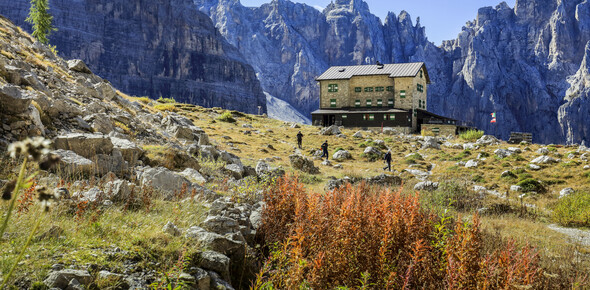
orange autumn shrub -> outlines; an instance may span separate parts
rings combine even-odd
[[[478,218],[474,216],[473,223],[452,223],[448,217],[439,217],[421,207],[417,195],[405,195],[398,191],[362,184],[354,187],[350,185],[320,194],[308,194],[295,177],[285,177],[266,193],[264,199],[266,204],[259,232],[270,249],[269,257],[258,276],[253,289],[293,289],[303,287],[313,289],[333,289],[339,287],[357,287],[367,289],[414,289],[418,288],[435,289],[505,289],[536,284],[539,268],[536,253],[531,248],[517,249],[511,242],[501,251],[488,254],[484,253]]]

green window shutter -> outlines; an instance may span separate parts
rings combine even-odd
[[[374,114],[369,114],[369,120],[374,120]]]
[[[420,78],[424,77],[423,76],[423,73],[421,69],[420,71]]]
[[[366,99],[366,105],[367,107],[371,107],[372,105],[372,99]]]
[[[380,92],[384,91],[384,87],[375,87],[375,91]]]
[[[405,98],[406,97],[406,93],[405,90],[400,90],[400,98]]]
[[[367,114],[363,114],[363,120],[366,120],[367,118]]]
[[[395,120],[395,114],[390,114],[390,118],[391,120]]]
[[[356,107],[360,107],[361,105],[361,101],[359,100],[355,100],[355,105]]]
[[[329,84],[328,87],[328,92],[338,92],[338,84]]]
[[[347,119],[347,115],[343,114],[342,117],[342,119]]]
[[[336,99],[330,99],[330,107],[336,107]]]
[[[389,86],[385,89],[388,91],[393,91],[393,86]]]
[[[361,92],[362,90],[362,88],[360,87],[355,87],[355,92]]]
[[[382,105],[382,99],[377,99],[377,106],[381,107]]]
[[[393,107],[394,105],[394,99],[390,98],[389,100],[388,98],[388,105],[389,107]]]
[[[373,87],[365,87],[364,90],[366,92],[373,92]]]

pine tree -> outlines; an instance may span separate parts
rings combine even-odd
[[[25,21],[33,25],[33,31],[32,35],[40,42],[44,44],[48,44],[49,40],[48,38],[52,31],[58,31],[52,24],[53,16],[48,13],[49,7],[49,0],[30,0],[31,5],[29,15]]]

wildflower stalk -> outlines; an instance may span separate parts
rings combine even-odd
[[[26,167],[28,159],[29,158],[25,157],[22,165],[20,170],[16,185],[14,189],[12,199],[9,205],[9,207],[5,218],[0,231],[0,239],[2,239],[8,224],[8,220],[10,219],[14,206],[15,203],[18,198],[18,194],[22,186],[25,175]]]
[[[27,240],[20,253],[4,280],[1,286],[0,285],[0,289],[4,289],[9,280],[9,279],[18,265],[31,242],[33,236],[37,230],[40,224],[42,218],[38,218],[36,223],[34,227],[30,233]]]

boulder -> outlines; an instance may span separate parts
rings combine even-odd
[[[94,187],[82,192],[75,192],[72,196],[73,198],[77,198],[82,201],[95,202],[99,199],[101,198],[105,198],[106,197],[104,192],[97,187]]]
[[[228,164],[224,166],[224,171],[234,178],[234,179],[238,180],[242,178],[244,173],[243,167],[236,164]]]
[[[479,138],[476,142],[476,144],[483,145],[495,145],[500,144],[500,140],[498,140],[495,136],[489,135],[483,135],[483,136]]]
[[[183,139],[191,141],[198,141],[199,137],[200,136],[205,133],[200,127],[194,126],[193,122],[189,119],[181,116],[174,113],[171,113],[162,119],[162,126],[164,126],[165,130],[169,133],[174,137],[178,139]]]
[[[296,169],[310,174],[318,174],[319,172],[319,168],[315,167],[313,161],[301,155],[297,154],[294,154],[289,156],[291,166]]]
[[[507,150],[513,153],[518,154],[522,153],[522,150],[520,148],[516,147],[508,147]]]
[[[73,133],[57,136],[54,140],[54,145],[56,149],[70,150],[81,156],[88,158],[92,158],[98,154],[103,154],[110,155],[112,152],[114,147],[111,139],[107,136],[100,134]]]
[[[220,152],[214,146],[210,145],[201,145],[203,146],[199,146],[199,150],[200,154],[203,159],[217,160],[220,156]]]
[[[402,181],[402,179],[398,176],[386,174],[381,174],[376,176],[365,178],[365,181],[370,184],[385,186],[400,185]]]
[[[191,190],[195,186],[183,176],[175,173],[163,167],[159,167],[155,168],[148,167],[143,170],[138,170],[138,178],[142,186],[151,186],[156,189],[163,193],[165,198],[170,198],[176,192],[180,192],[183,187],[183,183],[187,185],[187,190]]]
[[[58,288],[63,289],[67,288],[72,280],[76,280],[80,283],[84,285],[89,285],[92,281],[92,277],[87,270],[63,269],[65,270],[54,271],[50,272],[47,278],[43,281],[46,286],[50,288]]]
[[[496,149],[494,152],[495,155],[501,158],[505,158],[510,156],[514,153],[513,152],[505,149]]]
[[[511,185],[510,187],[510,191],[515,191],[517,192],[522,190],[522,187],[518,185]]]
[[[337,135],[341,134],[341,132],[338,126],[334,125],[327,127],[321,129],[320,131],[320,135]]]
[[[234,219],[228,217],[222,216],[208,216],[203,222],[201,226],[208,231],[223,235],[231,233],[239,232],[239,226],[238,222]]]
[[[422,142],[420,142],[422,146],[421,149],[426,149],[431,148],[436,149],[440,149],[440,146],[438,142],[438,138],[430,136],[426,136]]]
[[[207,180],[201,174],[201,173],[193,168],[186,168],[185,170],[179,173],[178,174],[184,177],[190,181],[194,183],[202,184],[206,182]]]
[[[417,178],[421,180],[426,180],[430,175],[430,173],[422,170],[414,169],[404,169],[404,171],[409,173],[413,175]]]
[[[200,227],[194,226],[186,230],[186,238],[195,240],[204,248],[214,251],[222,253],[226,255],[230,256],[234,253],[239,250],[243,247],[245,243],[241,241],[236,241],[228,237],[215,233],[209,232]]]
[[[96,132],[105,134],[109,134],[110,132],[114,130],[114,127],[110,117],[107,114],[103,113],[99,113],[95,114],[89,115],[83,118],[85,122],[89,123],[94,132]]]
[[[180,236],[182,233],[180,229],[170,221],[168,221],[162,229],[162,232],[169,234],[173,236]]]
[[[375,156],[380,159],[381,158],[382,158],[384,154],[378,148],[370,146],[369,146],[364,149],[363,154],[366,156]]]
[[[102,99],[109,101],[115,98],[116,94],[117,94],[115,90],[108,82],[104,81],[103,81],[93,85],[94,88],[98,93],[99,98]]]
[[[358,131],[351,136],[354,138],[364,138],[361,131]]]
[[[534,171],[539,170],[541,169],[541,167],[535,164],[531,164],[533,163],[529,164],[528,167],[532,170],[536,170]]]
[[[211,280],[210,276],[207,271],[204,270],[200,268],[195,268],[193,271],[193,276],[195,277],[197,289],[201,290],[204,289],[210,289],[211,285]]]
[[[211,282],[210,289],[216,289],[233,290],[235,289],[227,282],[220,277],[217,273],[213,271],[208,272],[211,278]]]
[[[144,151],[139,147],[135,143],[125,139],[114,137],[110,137],[111,142],[114,148],[118,149],[121,153],[124,160],[128,162],[130,166],[134,166],[139,158],[143,155]]]
[[[79,174],[88,175],[94,174],[95,170],[95,165],[92,161],[69,150],[58,149],[50,153],[57,156],[61,158],[57,165],[53,167],[53,171],[60,171],[64,173],[69,176],[74,176]]]
[[[72,59],[67,61],[68,68],[72,71],[77,72],[91,74],[92,72],[87,66],[81,59]]]
[[[257,175],[262,175],[270,171],[270,165],[263,160],[259,160],[257,163],[255,170]]]
[[[474,168],[478,167],[479,163],[479,161],[478,160],[470,159],[472,160],[468,160],[465,165],[465,168]]]
[[[230,258],[223,254],[215,251],[203,251],[200,255],[198,262],[198,267],[202,268],[206,270],[211,270],[219,273],[224,280],[230,281]]]
[[[332,166],[332,163],[328,160],[323,160],[325,161],[321,162],[321,165],[326,166]]]
[[[25,90],[21,90],[20,87],[9,84],[0,84],[0,112],[3,112],[11,114],[18,114],[25,113],[28,109],[34,96],[29,92]]]
[[[342,161],[352,159],[352,155],[346,150],[339,150],[333,154],[333,159],[337,161]]]
[[[542,156],[540,156],[532,160],[531,163],[536,164],[548,164],[555,163],[559,162],[559,161],[551,157],[544,155]]]
[[[541,147],[543,148],[539,148],[536,152],[538,154],[545,155],[549,154],[549,151],[547,147]]]
[[[573,194],[574,192],[573,188],[568,188],[570,187],[562,189],[559,193],[559,198],[562,198],[569,195]]]
[[[122,201],[126,202],[130,197],[131,192],[135,185],[132,183],[125,180],[120,180],[118,179],[113,181],[107,182],[104,187],[104,191],[106,195],[106,197],[113,201]]]
[[[432,191],[437,189],[439,185],[439,183],[438,182],[426,181],[420,181],[422,182],[418,182],[414,187],[414,190],[419,190],[417,191],[423,190]]]

